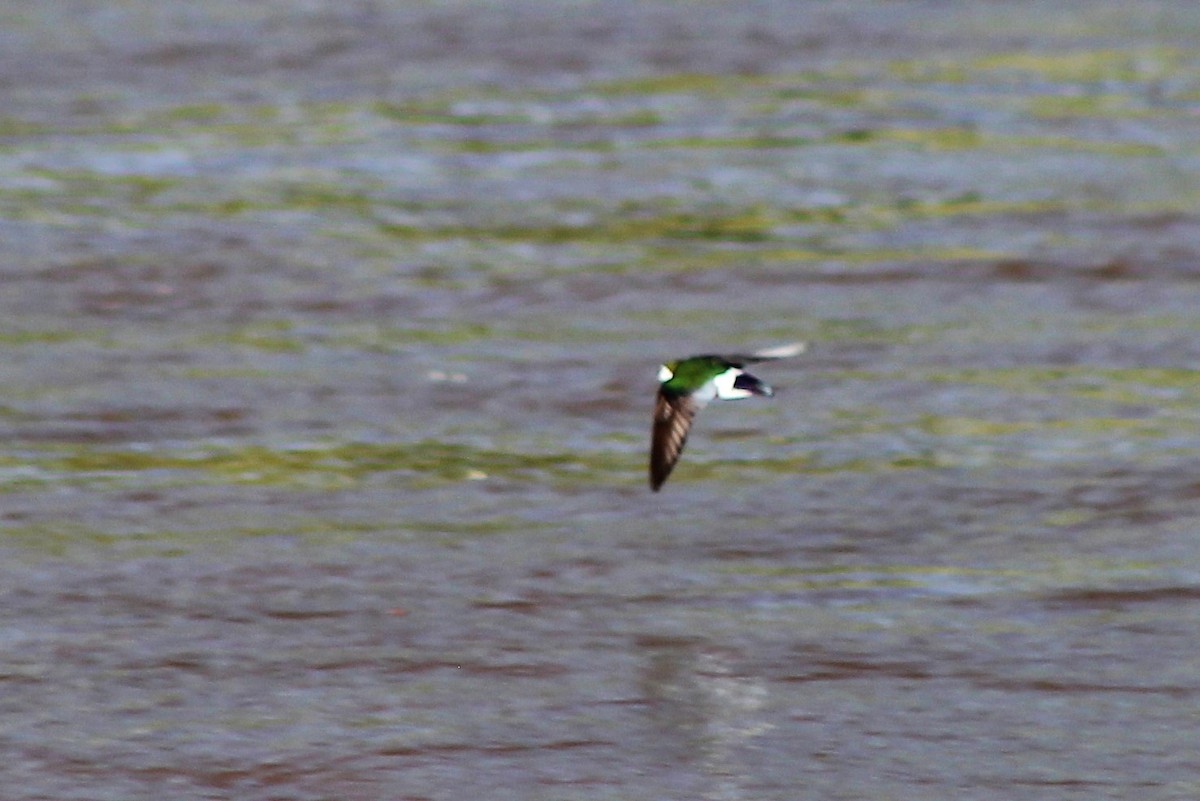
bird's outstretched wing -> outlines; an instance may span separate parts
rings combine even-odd
[[[692,422],[701,405],[689,396],[674,396],[659,389],[655,405],[650,458],[650,485],[652,490],[657,492],[670,474],[676,464],[685,445]]]
[[[764,361],[790,358],[806,351],[808,343],[801,341],[764,349],[748,354],[735,354],[722,357],[730,363],[739,366],[746,364]]]
[[[805,352],[807,348],[807,343],[803,341],[800,341],[778,346],[762,349],[753,354],[753,358],[757,361],[790,358]]]

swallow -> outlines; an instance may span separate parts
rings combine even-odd
[[[671,473],[680,457],[696,414],[712,400],[736,400],[757,396],[771,397],[774,393],[773,388],[743,369],[746,364],[792,357],[805,351],[806,343],[798,342],[757,351],[748,355],[701,355],[668,362],[660,366],[658,376],[659,386],[655,403],[650,452],[649,477],[651,490],[657,492]]]

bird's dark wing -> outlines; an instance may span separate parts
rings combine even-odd
[[[652,490],[658,491],[675,466],[685,445],[692,422],[701,405],[689,396],[674,396],[660,389],[656,399],[652,435],[649,476]]]

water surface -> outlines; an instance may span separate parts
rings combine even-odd
[[[105,6],[70,2],[0,6],[0,270],[0,428],[1,779],[9,799],[997,799],[1196,798],[1200,765],[1190,735],[1200,714],[1199,565],[1200,231],[1197,209],[1200,10],[1185,2],[1072,4],[810,3],[689,4],[134,2]],[[654,373],[661,359],[714,350],[745,350],[800,339],[812,343],[804,357],[760,367],[776,398],[706,409],[664,492],[651,495],[644,476]]]

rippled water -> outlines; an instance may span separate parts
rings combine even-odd
[[[9,799],[1186,799],[1200,796],[1200,763],[1190,736],[1200,718],[1200,478],[1200,190],[1200,9],[1189,3],[657,3],[136,2],[0,4],[0,387],[1,782]],[[806,355],[756,369],[777,397],[705,409],[671,482],[651,495],[644,472],[657,364],[695,352],[749,349],[808,339]]]

